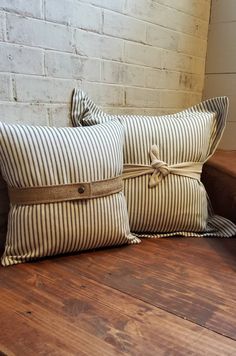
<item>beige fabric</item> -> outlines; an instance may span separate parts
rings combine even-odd
[[[68,253],[108,246],[137,243],[139,239],[130,234],[129,223],[126,202],[122,189],[123,154],[124,128],[119,122],[113,121],[108,123],[88,128],[59,128],[19,125],[0,123],[0,169],[7,184],[11,199],[11,203],[8,218],[8,228],[4,251],[1,261],[2,265],[6,266],[64,253]]]
[[[28,205],[44,203],[48,203],[68,201],[79,200],[103,197],[120,192],[123,188],[122,177],[117,177],[109,179],[95,182],[85,182],[73,184],[66,184],[50,186],[31,187],[21,188],[8,187],[9,196],[11,204],[24,205]]]
[[[124,159],[124,192],[127,202],[131,230],[140,236],[151,237],[183,235],[188,236],[233,236],[236,231],[235,225],[225,219],[213,215],[209,205],[207,195],[203,185],[199,179],[203,163],[213,154],[222,135],[225,125],[228,107],[228,101],[226,97],[213,98],[181,112],[172,115],[160,116],[122,115],[110,115],[104,112],[80,89],[75,89],[73,94],[72,101],[71,119],[74,126],[89,126],[110,121],[115,119],[123,124],[125,128]]]
[[[147,174],[151,174],[149,181],[149,187],[152,188],[156,186],[163,179],[169,174],[173,174],[188,177],[194,179],[200,180],[200,176],[202,171],[202,163],[190,162],[185,162],[172,165],[169,165],[158,158],[158,148],[155,144],[151,148],[150,153],[151,165],[127,164],[124,165],[123,174],[123,179],[135,178]]]

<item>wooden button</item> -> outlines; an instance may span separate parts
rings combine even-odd
[[[78,190],[79,194],[83,194],[85,192],[85,188],[82,184],[81,186],[79,186]]]

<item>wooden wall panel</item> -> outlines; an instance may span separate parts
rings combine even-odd
[[[220,148],[227,149],[236,149],[236,102],[235,98],[236,94],[236,15],[236,0],[213,0],[212,3],[209,31],[206,64],[206,70],[204,94],[203,96],[205,99],[213,96],[224,95],[228,96],[230,100],[230,106],[226,130],[220,144]]]

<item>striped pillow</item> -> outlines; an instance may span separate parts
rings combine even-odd
[[[130,234],[126,203],[122,190],[123,186],[121,177],[123,162],[122,150],[124,137],[123,126],[118,122],[114,121],[90,128],[59,128],[13,125],[0,123],[0,166],[3,177],[7,183],[11,204],[8,221],[8,229],[5,250],[1,260],[3,267],[32,260],[36,258],[100,247],[138,242],[138,239]]]
[[[178,235],[193,236],[199,235],[212,236],[230,236],[236,233],[235,226],[230,222],[220,217],[216,216],[210,211],[210,207],[205,189],[200,180],[203,163],[213,154],[221,137],[225,124],[225,120],[228,108],[228,99],[224,97],[209,100],[177,114],[162,116],[118,116],[106,114],[96,106],[92,100],[82,91],[75,89],[72,100],[72,121],[74,126],[89,125],[107,122],[118,117],[125,127],[124,162],[124,190],[127,201],[131,230],[141,236],[153,236],[153,237]]]
[[[6,184],[2,178],[1,173],[0,174],[0,256],[1,254],[5,244],[6,235],[7,225],[7,221],[9,209],[9,204],[8,199],[7,188]]]

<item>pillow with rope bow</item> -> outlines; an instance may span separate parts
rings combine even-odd
[[[131,230],[142,237],[153,237],[178,235],[191,236],[233,236],[236,232],[236,226],[229,221],[213,214],[205,189],[200,179],[203,164],[214,152],[223,132],[228,109],[228,100],[225,96],[208,100],[186,110],[172,115],[160,116],[110,115],[105,113],[81,90],[75,88],[72,99],[72,109],[71,113],[73,126],[81,126],[94,125],[116,119],[120,121],[125,127],[124,160],[123,176],[124,182],[124,191],[127,201]]]

